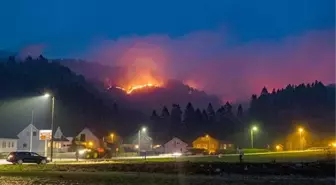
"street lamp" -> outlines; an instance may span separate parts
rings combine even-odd
[[[113,143],[114,135],[113,133],[110,134],[111,138],[111,142]]]
[[[51,112],[52,110],[51,115],[52,113],[51,118],[51,142],[50,159],[51,163],[53,159],[53,135],[54,119],[54,112],[55,102],[55,98],[53,95],[51,99],[52,101],[52,108]],[[46,93],[45,92],[44,97],[49,98],[51,95],[52,94]]]
[[[207,147],[208,150],[209,155],[210,153],[210,139],[208,134],[207,133],[205,137],[207,138],[208,142],[208,149]]]
[[[253,148],[254,143],[253,138],[253,136],[254,132],[258,131],[258,127],[254,126],[251,128],[250,134],[251,132],[251,147]]]
[[[140,148],[141,141],[140,143],[141,139],[141,132],[145,132],[144,133],[148,130],[147,129],[146,127],[142,127],[138,132],[138,144],[139,153],[140,155],[141,146]]]
[[[304,129],[300,127],[298,130],[300,135],[300,149],[303,150],[302,137],[302,133],[304,130]]]

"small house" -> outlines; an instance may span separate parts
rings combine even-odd
[[[183,153],[187,151],[187,148],[188,144],[184,142],[180,139],[176,137],[172,138],[171,140],[164,144],[164,153]]]
[[[204,136],[198,137],[197,139],[193,141],[192,146],[193,144],[193,148],[202,149],[204,149],[208,151],[208,153],[215,153],[219,148],[219,141],[217,139],[210,137],[212,136],[206,135]]]

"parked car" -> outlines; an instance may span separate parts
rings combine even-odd
[[[42,156],[34,152],[11,152],[7,157],[7,161],[12,163],[15,164],[30,163],[45,164],[49,162],[49,161],[47,158],[47,157]]]

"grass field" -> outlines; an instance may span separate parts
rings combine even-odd
[[[250,166],[251,172],[257,170],[256,173],[246,173],[246,171],[239,171],[239,169],[244,169],[245,164],[235,163],[238,162],[238,156],[234,155],[227,155],[220,158],[216,156],[190,157],[164,158],[151,158],[146,160],[142,159],[93,162],[95,161],[65,164],[59,162],[46,165],[0,165],[0,185],[7,185],[18,184],[22,185],[43,184],[60,184],[64,185],[81,184],[91,185],[120,184],[132,184],[143,185],[141,184],[170,185],[181,184],[186,185],[191,184],[195,185],[199,184],[205,185],[210,184],[214,185],[239,184],[263,185],[270,184],[302,185],[309,184],[334,184],[335,178],[333,175],[334,171],[329,169],[335,165],[332,162],[327,169],[323,168],[306,166],[305,168],[299,167],[295,170],[304,171],[308,170],[309,172],[302,176],[301,173],[284,173],[280,163],[280,166],[273,168],[271,164],[266,170],[279,170],[283,175],[267,174],[262,174],[258,170],[265,171],[265,167],[260,167],[274,160],[278,162],[301,162],[324,160],[328,158],[326,152],[311,152],[276,153],[248,154],[244,157],[246,162],[254,164],[256,168]],[[215,163],[210,162],[233,162],[231,163],[219,163],[228,165],[221,166],[221,170],[227,170],[226,167],[231,166],[232,173],[213,174],[209,175],[208,169],[216,171]],[[180,167],[177,162],[190,161],[190,163],[182,163]],[[201,169],[203,173],[194,173]],[[335,151],[330,156],[335,158]],[[328,175],[323,175],[326,172],[333,173]],[[212,168],[206,164],[213,164]],[[319,173],[321,175],[314,176]]]

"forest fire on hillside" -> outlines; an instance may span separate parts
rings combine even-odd
[[[128,85],[120,85],[123,83],[114,83],[109,80],[111,79],[106,79],[105,82],[106,88],[109,89],[114,88],[119,89],[126,93],[127,94],[131,94],[136,91],[139,90],[145,90],[145,89],[161,87],[163,86],[163,84],[156,80],[151,80],[150,82],[140,81],[134,81],[132,84],[131,82],[125,83]]]
[[[120,89],[124,91],[128,94],[130,94],[134,91],[141,89],[143,89],[155,87],[160,87],[160,85],[148,83],[148,84],[139,85],[131,86],[129,86],[131,87],[127,89],[117,86],[114,88]]]

